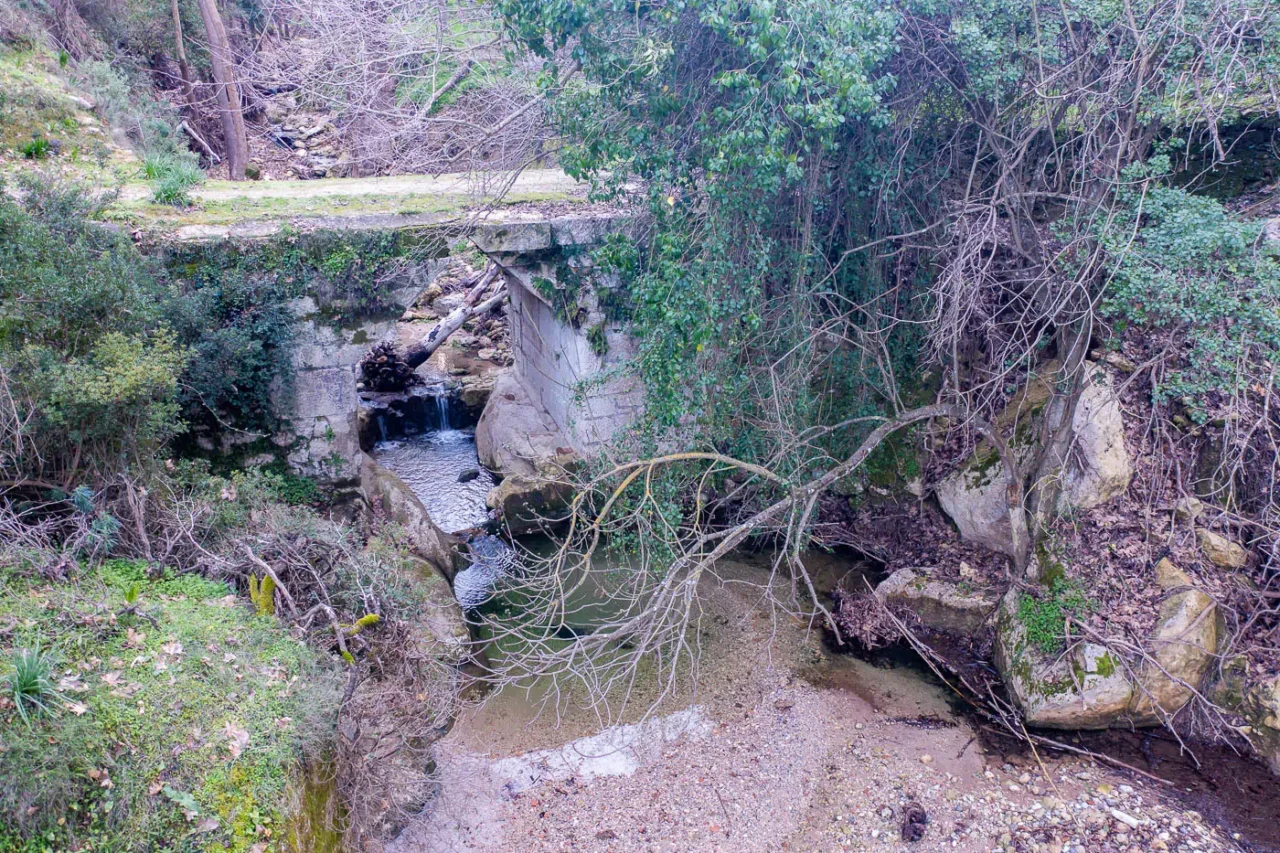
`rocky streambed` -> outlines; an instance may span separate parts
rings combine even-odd
[[[1172,560],[1152,570],[1153,617],[1141,626],[1152,640],[1156,663],[1131,670],[1080,644],[1083,661],[1033,652],[1024,630],[995,630],[995,647],[968,651],[960,665],[980,669],[1030,713],[1029,723],[1068,729],[1043,732],[1062,746],[1031,748],[972,713],[958,694],[908,658],[866,660],[832,650],[819,626],[764,606],[758,587],[769,577],[764,564],[742,555],[721,565],[700,591],[706,604],[698,632],[702,662],[680,691],[658,700],[661,686],[639,680],[620,714],[536,680],[466,705],[434,751],[435,796],[387,849],[401,851],[468,850],[903,850],[1263,850],[1280,849],[1280,809],[1267,768],[1224,749],[1183,749],[1176,739],[1151,730],[1080,732],[1122,720],[1150,721],[1153,704],[1183,700],[1187,681],[1199,683],[1218,639],[1203,572],[1183,572]],[[570,467],[554,431],[525,411],[534,411],[507,374],[499,374],[493,396],[507,402],[485,409],[476,443],[450,461],[431,461],[440,433],[451,428],[447,414],[419,436],[379,436],[381,459],[413,482],[398,490],[420,505],[457,496],[465,511],[442,510],[455,530],[497,514],[517,533],[558,498],[553,473]],[[924,628],[966,637],[986,636],[1002,617],[1012,627],[1021,624],[1019,591],[1006,592],[958,552],[959,569],[945,565],[876,574],[881,600],[913,615]],[[1110,440],[1082,450],[1111,480],[1070,479],[1069,499],[1088,504],[1127,476]],[[1003,518],[962,513],[960,505],[980,509],[987,480],[980,478],[949,497],[952,515],[967,542],[980,524],[999,534]],[[475,456],[505,476],[501,488],[465,490],[457,481]],[[820,575],[849,576],[850,562],[810,555]],[[489,587],[458,589],[469,569],[453,576],[454,594],[481,603]],[[1108,384],[1100,383],[1096,409],[1114,411]],[[1202,534],[1205,560],[1230,549]],[[491,659],[505,654],[499,644],[484,649]],[[1184,566],[1192,563],[1186,550],[1173,554]],[[1113,702],[1099,700],[1114,685]]]
[[[748,557],[721,566],[720,578],[703,589],[702,664],[683,692],[650,706],[661,686],[638,683],[625,713],[611,722],[569,696],[548,696],[546,683],[502,691],[464,709],[436,750],[439,795],[389,849],[402,852],[446,850],[903,850],[1269,850],[1280,844],[1266,769],[1205,755],[1202,771],[1171,753],[1166,742],[1146,746],[1162,756],[1148,777],[1062,750],[1028,750],[1023,743],[995,736],[944,685],[916,667],[834,653],[816,627],[764,607],[749,587],[767,576],[765,565]],[[1074,746],[1118,753],[1128,762],[1143,754],[1142,741],[1107,732],[1108,742],[1058,732]],[[925,823],[912,824],[920,809]]]

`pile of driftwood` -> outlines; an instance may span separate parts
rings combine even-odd
[[[419,379],[413,367],[409,365],[394,343],[385,342],[377,345],[367,354],[361,363],[362,383],[362,390],[381,392],[393,392],[403,390],[417,383]]]
[[[496,264],[490,263],[486,269],[466,283],[468,290],[461,305],[448,314],[421,339],[401,353],[394,342],[385,342],[374,346],[361,362],[362,390],[381,392],[396,392],[404,390],[417,382],[416,368],[426,362],[438,347],[471,318],[488,313],[506,299],[507,289]]]

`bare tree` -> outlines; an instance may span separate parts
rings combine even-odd
[[[242,101],[236,78],[235,62],[224,25],[215,0],[197,0],[208,38],[211,67],[222,124],[225,150],[230,180],[244,180],[248,156],[248,142],[243,113]]]
[[[296,82],[302,101],[334,112],[354,168],[363,175],[384,172],[420,173],[521,168],[541,156],[544,118],[535,77],[539,66],[534,58],[507,53],[501,29],[491,10],[483,3],[436,0],[367,0],[352,3],[339,0],[279,0],[271,15],[291,23],[292,39],[265,43],[250,61],[249,78],[268,88],[284,80]]]
[[[183,95],[188,105],[192,105],[194,101],[194,83],[186,51],[179,4],[177,0],[171,0],[171,12],[174,27],[175,53],[178,63]]]

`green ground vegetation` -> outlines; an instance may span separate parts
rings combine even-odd
[[[280,195],[257,192],[245,195],[202,199],[198,193],[190,194],[190,206],[180,207],[162,203],[151,195],[132,193],[130,198],[122,198],[103,212],[108,220],[148,230],[161,230],[195,225],[222,226],[246,222],[384,215],[412,216],[461,214],[475,205],[475,200],[467,195],[449,195],[436,192],[402,192],[337,194],[322,196],[292,196],[286,182],[281,182]],[[512,192],[497,203],[505,206],[550,202],[573,201],[579,197],[567,192]],[[220,193],[233,193],[242,187],[217,181],[203,184],[204,188]]]
[[[60,74],[56,60],[42,49],[17,50],[0,47],[0,171],[7,172],[19,167],[22,159],[53,160],[78,167],[86,173],[107,174],[113,154],[101,119],[72,101],[74,92]]]
[[[0,848],[11,850],[249,850],[283,836],[299,760],[326,737],[336,706],[336,686],[315,654],[272,617],[258,616],[225,584],[162,570],[141,562],[110,560],[58,583],[0,566],[0,678],[12,677],[14,664],[26,650],[40,649],[53,664],[44,710],[25,719],[5,692],[0,707]]]
[[[1028,642],[1042,653],[1049,655],[1059,652],[1065,639],[1068,619],[1080,619],[1096,608],[1096,602],[1087,595],[1077,581],[1059,576],[1047,584],[1038,596],[1023,592],[1018,597],[1017,617],[1026,629]]]

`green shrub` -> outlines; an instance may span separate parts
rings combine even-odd
[[[267,487],[275,498],[281,502],[293,506],[311,505],[321,500],[322,492],[316,481],[308,477],[298,475],[286,470],[278,472],[264,472],[264,480]]]
[[[33,647],[14,650],[9,663],[8,672],[3,679],[3,693],[26,725],[30,728],[33,718],[52,713],[67,700],[57,690],[54,678],[58,660],[54,653],[43,650],[38,641]]]
[[[40,477],[44,470],[67,476],[66,466],[115,470],[167,440],[181,428],[175,399],[179,378],[187,362],[187,351],[162,322],[161,312],[169,295],[153,265],[140,255],[128,237],[91,224],[99,209],[88,192],[33,178],[24,181],[25,198],[20,202],[0,193],[0,364],[25,418],[19,456],[9,460],[20,477]]]
[[[1158,157],[1128,169],[1129,184],[1119,193],[1119,214],[1101,238],[1111,257],[1112,278],[1104,294],[1103,311],[1120,333],[1135,327],[1170,336],[1178,346],[1156,391],[1157,400],[1180,399],[1200,422],[1207,418],[1206,398],[1217,393],[1231,398],[1255,381],[1264,382],[1280,348],[1280,263],[1273,242],[1260,238],[1264,222],[1241,219],[1224,208],[1221,202],[1161,184],[1169,170],[1168,158]]]
[[[41,136],[36,136],[22,145],[19,150],[23,157],[27,159],[43,159],[47,157],[50,151],[50,144],[48,140]]]
[[[189,346],[192,357],[179,398],[188,423],[202,423],[214,432],[229,422],[240,428],[266,432],[275,426],[277,400],[290,392],[293,373],[291,351],[297,319],[288,306],[293,293],[286,284],[275,279],[258,280],[235,269],[210,268],[197,279],[186,281],[165,304],[167,322]]]
[[[38,478],[42,470],[57,471],[74,459],[84,468],[112,469],[143,459],[190,423],[220,430],[225,423],[266,432],[275,426],[275,403],[290,391],[293,368],[290,351],[296,320],[288,304],[297,292],[296,279],[282,274],[261,280],[237,268],[213,263],[200,267],[200,274],[171,284],[166,269],[140,253],[126,235],[94,225],[102,210],[92,191],[55,181],[25,178],[21,200],[0,192],[0,365],[30,416],[15,478]],[[150,161],[154,175],[174,161],[161,158]]]
[[[189,189],[203,182],[205,177],[194,156],[187,154],[177,154],[163,151],[147,155],[143,165],[144,174],[153,185],[153,200],[158,203],[181,206],[190,205]]]

